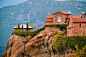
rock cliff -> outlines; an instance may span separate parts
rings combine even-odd
[[[47,27],[42,31],[40,32],[36,35],[30,40],[29,41],[27,36],[25,37],[14,35],[12,35],[9,39],[8,43],[7,44],[6,50],[2,56],[3,57],[51,57],[51,56],[55,57],[57,55],[53,56],[54,53],[55,55],[55,49],[53,48],[51,39],[55,36],[52,35],[59,33],[60,33],[62,32],[58,29],[53,27],[51,28],[52,27]]]

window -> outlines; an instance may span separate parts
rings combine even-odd
[[[66,53],[69,54],[69,51]]]
[[[78,25],[81,27],[81,24]]]
[[[73,53],[71,50],[70,53]]]
[[[61,17],[58,17],[57,20],[57,22],[61,22]]]

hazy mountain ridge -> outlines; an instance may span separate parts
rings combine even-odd
[[[41,0],[43,1],[37,0],[28,0],[30,1],[26,1],[26,2],[15,5],[5,7],[1,8],[0,9],[0,20],[1,18],[0,25],[0,29],[1,35],[0,33],[0,38],[3,38],[0,40],[4,42],[3,43],[1,42],[0,41],[0,45],[6,45],[6,43],[9,37],[10,37],[13,30],[13,27],[16,26],[17,26],[18,22],[21,24],[26,24],[28,21],[29,24],[33,24],[38,27],[37,29],[44,26],[45,22],[44,24],[44,21],[46,18],[49,12],[52,14],[53,13],[59,10],[63,11],[67,11],[68,13],[69,9],[72,13],[70,14],[77,15],[81,15],[81,12],[86,10],[86,2],[82,2],[72,1],[73,2],[69,1],[62,2],[61,0],[61,2],[50,0]]]

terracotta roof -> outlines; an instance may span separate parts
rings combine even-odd
[[[54,13],[53,14],[53,15],[57,13],[67,14],[71,14],[64,11],[58,11]]]
[[[47,15],[47,19],[49,19],[53,18],[53,15]]]
[[[86,18],[72,18],[73,23],[82,23],[82,22],[86,23]]]
[[[53,20],[44,20],[47,22],[53,22]]]
[[[69,15],[69,16],[65,18],[82,18],[82,16],[80,15]]]

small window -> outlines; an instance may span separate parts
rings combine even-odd
[[[81,24],[78,25],[81,27]]]
[[[57,20],[57,22],[61,22],[61,17],[58,17]]]
[[[66,53],[69,54],[69,51]]]
[[[70,53],[73,53],[71,50]]]

